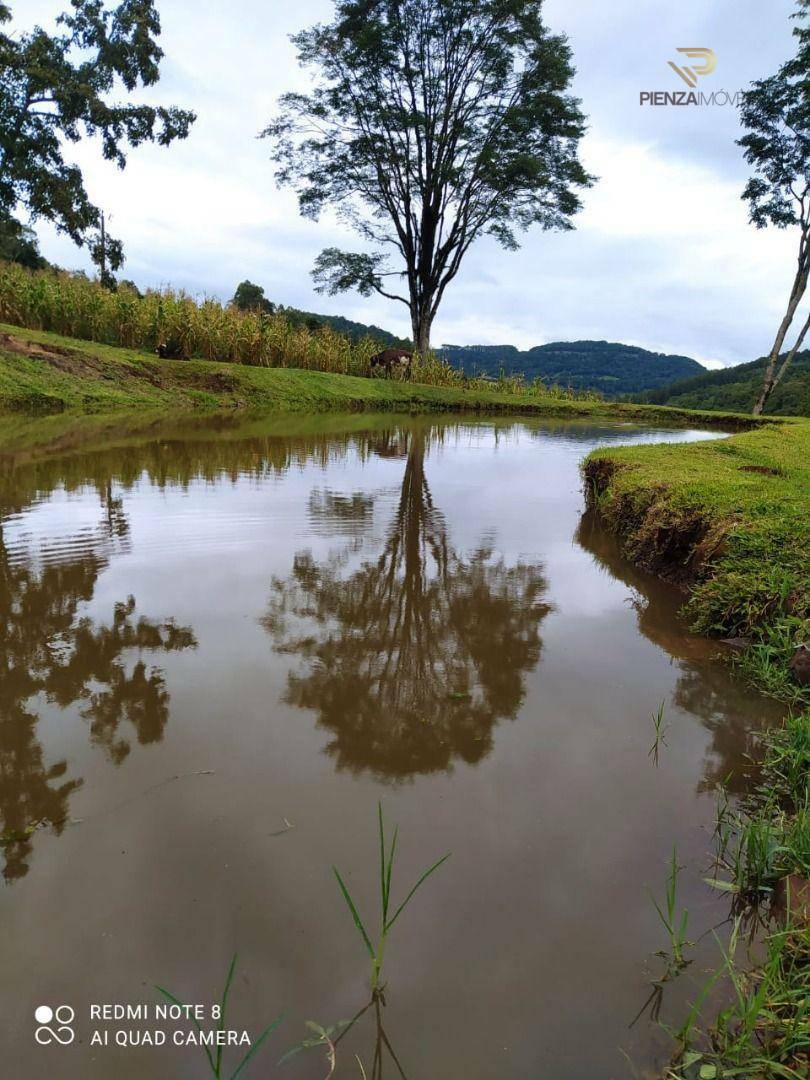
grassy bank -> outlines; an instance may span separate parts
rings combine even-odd
[[[33,330],[46,331],[104,345],[154,354],[158,349],[166,358],[225,362],[230,365],[287,368],[363,377],[371,376],[371,358],[385,343],[369,335],[353,338],[325,323],[302,321],[301,314],[284,310],[245,310],[209,297],[199,300],[173,288],[149,289],[144,295],[130,283],[122,283],[114,291],[83,275],[48,269],[34,271],[0,259],[0,321]],[[466,374],[436,354],[432,353],[411,360],[417,383],[474,390],[487,389],[493,380]],[[497,380],[501,390],[549,391],[540,379],[525,384],[522,376],[501,374]],[[572,397],[600,397],[590,391],[555,388],[558,395]]]
[[[57,334],[0,324],[0,411],[105,413],[115,410],[164,410],[179,411],[248,408],[288,411],[480,411],[511,412],[560,417],[595,417],[683,426],[711,426],[725,429],[751,426],[750,418],[718,413],[703,413],[661,407],[577,399],[552,391],[505,392],[497,387],[448,387],[377,378],[365,378],[318,371],[193,360],[162,360],[141,351],[63,337]]]
[[[798,646],[810,638],[810,421],[789,421],[782,425],[751,430],[724,440],[689,445],[622,448],[596,451],[584,463],[587,498],[604,523],[618,536],[626,558],[686,587],[686,611],[696,631],[734,640],[734,660],[744,674],[766,691],[791,703],[792,713],[784,728],[763,736],[764,761],[756,789],[737,807],[721,796],[716,832],[717,852],[713,886],[731,895],[732,933],[728,949],[719,944],[722,960],[715,975],[695,991],[694,1006],[674,1033],[680,1047],[667,1077],[673,1080],[718,1080],[723,1077],[805,1077],[810,1063],[810,721],[808,688],[800,685],[788,666]],[[727,1005],[707,1021],[708,1004],[719,990]],[[751,953],[746,946],[752,935],[756,945]]]
[[[620,538],[624,555],[639,565],[687,587],[686,611],[695,631],[735,641],[736,663],[765,691],[794,702],[808,702],[808,694],[790,674],[789,664],[797,647],[810,637],[810,580],[807,554],[810,549],[810,421],[796,420],[736,434],[732,438],[684,446],[667,445],[600,450],[590,455],[584,466],[587,497],[609,529]]]

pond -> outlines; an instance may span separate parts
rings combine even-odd
[[[351,416],[193,420],[55,438],[50,455],[19,447],[7,456],[2,475],[0,797],[4,1057],[13,1077],[202,1077],[210,1074],[202,1049],[175,1045],[167,1022],[90,1019],[92,1005],[156,1006],[158,983],[186,1004],[218,1001],[232,955],[239,953],[226,1026],[255,1035],[281,1011],[286,1018],[240,1076],[323,1077],[328,1071],[320,1048],[275,1068],[280,1055],[309,1035],[307,1019],[327,1026],[356,1014],[369,999],[370,961],[331,871],[337,865],[366,922],[377,925],[377,803],[399,832],[392,895],[397,904],[424,868],[449,851],[452,857],[424,883],[392,930],[384,957],[385,1006],[367,1011],[336,1047],[338,1077],[371,1077],[378,1042],[384,1076],[478,1080],[539,1077],[572,1080],[655,1074],[673,1049],[644,1007],[667,940],[648,893],[662,897],[674,846],[681,865],[677,904],[689,908],[695,963],[666,989],[663,1011],[676,1019],[719,956],[708,930],[726,918],[727,902],[706,887],[718,779],[743,786],[754,732],[778,710],[730,677],[713,644],[690,635],[677,615],[683,596],[629,566],[584,509],[578,463],[598,444],[705,439],[706,433],[587,423]],[[34,1009],[65,1003],[76,1012],[71,1046],[36,1043]],[[117,1046],[114,1032],[169,1031],[165,1046]],[[666,732],[655,764],[653,714],[663,702]],[[223,1057],[233,1069],[245,1049],[228,1048]]]

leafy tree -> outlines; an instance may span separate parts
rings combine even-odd
[[[275,309],[273,303],[266,299],[264,288],[246,279],[239,284],[231,301],[232,305],[242,311],[256,311],[271,314]]]
[[[36,237],[32,229],[25,226],[9,215],[0,212],[0,259],[18,263],[32,270],[42,269],[47,266],[47,262],[40,253]]]
[[[108,98],[119,80],[127,92],[157,83],[162,52],[157,43],[161,24],[152,0],[123,0],[116,8],[106,8],[102,0],[71,0],[71,8],[57,19],[59,31],[52,34],[39,27],[17,36],[0,32],[0,214],[11,217],[23,206],[33,218],[46,217],[81,246],[100,225],[100,213],[88,196],[80,168],[64,160],[65,143],[76,143],[84,136],[100,136],[104,157],[123,168],[126,162],[125,148],[152,141],[164,146],[187,136],[195,114],[178,108],[113,102]],[[0,26],[11,18],[10,6],[0,0]]]
[[[334,22],[305,30],[294,37],[301,63],[319,70],[320,77],[311,93],[288,93],[281,98],[280,116],[261,134],[271,139],[278,165],[277,180],[296,189],[302,213],[315,219],[329,205],[373,248],[360,254],[327,247],[318,257],[313,274],[319,289],[333,294],[355,288],[364,296],[376,292],[409,307],[415,345],[423,353],[429,346],[431,326],[445,291],[474,240],[487,233],[508,250],[518,247],[517,234],[535,223],[546,229],[568,229],[581,203],[574,189],[593,182],[576,157],[585,122],[577,100],[567,93],[573,71],[567,38],[549,33],[541,19],[542,0],[337,0]],[[390,277],[403,278],[405,296],[391,290]],[[400,263],[392,270],[390,254]]]
[[[796,56],[782,65],[776,75],[755,82],[743,96],[741,120],[748,133],[737,143],[744,149],[746,161],[754,167],[755,173],[744,190],[743,197],[749,204],[751,221],[758,229],[771,224],[779,228],[798,227],[799,239],[797,265],[786,311],[779,327],[766,365],[762,387],[753,409],[755,414],[761,414],[769,397],[784,375],[810,327],[810,316],[804,324],[795,343],[777,369],[781,349],[806,290],[810,273],[810,95],[807,88],[810,75],[810,26],[807,21],[810,0],[797,0],[798,8],[793,17],[799,21],[793,31],[799,42]]]
[[[139,299],[143,299],[143,294],[134,281],[130,279],[122,279],[118,284],[118,288],[124,288],[130,290]]]

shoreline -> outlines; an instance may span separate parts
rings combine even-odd
[[[553,389],[543,394],[464,389],[329,373],[298,368],[268,367],[199,360],[162,360],[145,353],[0,323],[0,414],[46,415],[56,413],[97,414],[139,410],[168,411],[174,415],[246,409],[285,412],[457,412],[534,416],[565,419],[592,418],[681,426],[698,425],[722,431],[739,431],[783,422],[782,418],[756,418],[744,415],[570,397]]]
[[[715,837],[715,870],[706,884],[729,894],[732,929],[728,950],[718,941],[718,969],[697,990],[693,1005],[682,1022],[669,1029],[678,1046],[664,1080],[689,1080],[736,1075],[797,1077],[804,1075],[810,1059],[810,847],[810,688],[796,680],[789,665],[810,631],[810,581],[806,556],[810,546],[810,422],[793,421],[779,431],[759,429],[725,439],[670,447],[653,446],[596,450],[582,464],[587,505],[618,541],[624,558],[682,587],[686,594],[685,613],[695,631],[735,642],[737,672],[768,694],[790,703],[785,724],[759,736],[763,754],[760,783],[737,805],[721,784]],[[715,985],[727,991],[728,1005],[714,1016],[703,1016],[703,1004]]]

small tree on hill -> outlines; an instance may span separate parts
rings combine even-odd
[[[796,56],[782,65],[776,75],[755,82],[743,96],[741,120],[748,133],[737,143],[744,148],[746,161],[754,167],[755,173],[744,190],[743,198],[749,202],[751,222],[759,228],[772,224],[779,228],[796,227],[799,237],[797,264],[786,311],[780,324],[766,364],[763,384],[753,409],[754,414],[761,414],[772,392],[781,380],[803,341],[810,325],[809,316],[777,371],[780,353],[799,306],[805,294],[810,276],[810,90],[810,27],[807,20],[810,0],[798,0],[798,10],[793,16],[799,21],[793,32],[800,44]]]
[[[239,310],[244,311],[260,312],[272,315],[276,306],[265,297],[265,291],[263,287],[253,283],[246,279],[239,284],[231,301],[231,305]]]
[[[487,233],[510,251],[518,246],[517,234],[535,223],[546,229],[568,229],[580,202],[575,190],[591,183],[576,154],[585,125],[578,101],[567,93],[574,72],[566,37],[550,33],[542,23],[542,0],[337,0],[334,21],[305,30],[294,37],[301,63],[317,69],[313,91],[283,95],[280,115],[262,134],[272,140],[279,182],[296,189],[302,214],[314,218],[331,205],[373,250],[357,253],[328,248],[318,256],[313,274],[319,289],[333,294],[351,289],[400,301],[408,307],[416,346],[422,353],[429,348],[431,327],[444,294],[473,242]],[[403,280],[403,292],[392,291],[391,277]]]

